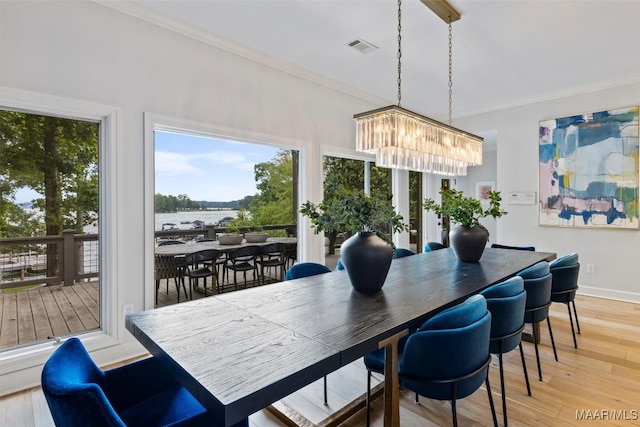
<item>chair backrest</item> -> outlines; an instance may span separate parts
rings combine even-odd
[[[297,229],[293,228],[285,228],[285,231],[287,235],[287,237],[297,237]]]
[[[105,375],[95,364],[78,338],[71,338],[58,347],[45,364],[41,376],[42,389],[50,409],[54,421],[57,426],[117,426],[126,427],[108,400],[102,388]]]
[[[490,287],[479,293],[484,296],[487,302],[487,306],[492,315],[490,352],[493,353],[507,352],[515,348],[521,342],[521,334],[524,324],[524,319],[526,303],[526,292],[524,289],[524,280],[519,276],[515,276],[511,278]]]
[[[202,263],[206,261],[215,261],[218,257],[220,253],[218,249],[207,249],[199,251],[189,254],[185,255],[184,260],[184,265],[192,265]]]
[[[341,270],[345,270],[344,265],[341,260],[341,257],[340,257],[337,262],[336,269],[337,271]]]
[[[329,268],[322,264],[311,262],[304,262],[295,264],[288,269],[285,276],[285,281],[290,280],[331,272]]]
[[[424,248],[424,252],[428,252],[443,249],[447,248],[446,247],[446,246],[438,242],[432,241],[433,242],[428,242],[426,243]]]
[[[550,265],[550,271],[552,275],[552,301],[567,303],[574,300],[576,292],[578,288],[578,279],[580,266],[577,253],[569,253],[553,261]]]
[[[438,314],[424,323],[418,330],[408,338],[399,368],[403,384],[420,395],[436,399],[447,400],[451,398],[451,384],[421,382],[420,380],[442,380],[462,377],[479,369],[488,362],[491,324],[491,315],[487,309],[486,300],[482,295],[474,295],[462,303]],[[474,392],[486,380],[487,368],[458,382],[456,398],[462,398]]]
[[[260,246],[248,245],[250,246],[244,246],[233,250],[227,253],[227,257],[231,260],[235,260],[239,258],[248,258],[255,257],[261,254],[261,250]]]
[[[535,247],[533,246],[516,246],[504,245],[493,243],[490,248],[509,249],[518,250],[531,251],[535,251]]]
[[[264,245],[260,247],[260,251],[262,255],[266,255],[273,254],[271,255],[280,254],[284,254],[285,250],[285,245],[282,243],[269,243],[271,244]]]
[[[549,308],[551,301],[551,295],[552,277],[549,267],[549,262],[542,261],[518,273],[518,275],[524,279],[524,287],[527,294],[525,314],[525,322],[529,323],[543,321],[548,315]]]
[[[158,246],[164,246],[180,244],[185,244],[185,242],[178,240],[166,240],[158,243]]]
[[[394,259],[409,256],[415,255],[416,254],[413,250],[405,248],[396,248],[394,252]]]

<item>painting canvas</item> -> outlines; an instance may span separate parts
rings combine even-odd
[[[540,205],[539,220],[540,225],[567,227],[638,229],[638,180],[639,176],[638,155],[639,132],[638,121],[638,107],[634,106],[540,121],[539,130],[539,201]]]
[[[480,181],[476,183],[476,198],[484,205],[489,205],[489,192],[495,190],[495,181]]]

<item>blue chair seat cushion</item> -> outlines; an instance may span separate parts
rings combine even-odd
[[[171,425],[184,419],[206,413],[205,409],[187,390],[180,386],[176,386],[151,397],[121,412],[120,416],[127,426],[162,426]]]

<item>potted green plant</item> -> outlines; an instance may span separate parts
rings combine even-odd
[[[441,201],[440,205],[428,197],[424,201],[423,208],[427,211],[432,211],[438,215],[445,215],[458,225],[450,230],[450,243],[459,260],[469,262],[479,262],[489,237],[489,232],[480,222],[481,218],[489,217],[498,218],[508,213],[500,208],[501,200],[500,191],[490,191],[488,205],[484,206],[478,199],[468,196],[464,196],[463,192],[450,188],[440,189]]]
[[[343,189],[334,199],[324,201],[317,205],[308,201],[301,206],[300,212],[310,218],[315,233],[323,232],[329,232],[342,229],[354,234],[341,245],[342,262],[353,286],[356,290],[369,293],[380,290],[384,283],[393,257],[394,247],[390,236],[395,232],[408,231],[408,225],[403,222],[403,217],[395,211],[390,201],[367,196],[361,191]]]

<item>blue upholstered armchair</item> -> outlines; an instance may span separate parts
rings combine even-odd
[[[290,280],[331,272],[329,268],[322,264],[311,262],[304,262],[292,265],[287,271],[285,275],[285,281]]]
[[[545,261],[541,261],[517,274],[524,279],[524,287],[527,294],[525,313],[525,323],[532,323],[532,332],[539,376],[539,380],[543,381],[538,348],[539,337],[536,325],[546,319],[554,354],[555,360],[558,360],[553,334],[549,317],[549,308],[551,304],[551,296],[552,276],[550,272],[549,263]]]
[[[446,249],[446,246],[438,242],[432,241],[433,242],[428,242],[426,243],[424,248],[424,252],[428,252],[442,249]]]
[[[107,371],[103,371],[95,365],[79,339],[72,337],[59,347],[50,357],[44,367],[41,378],[42,388],[56,426],[100,427],[105,426],[174,426],[178,427],[213,426],[221,426],[209,412],[185,389],[153,358],[149,358]],[[247,427],[249,423],[245,420],[233,427]]]
[[[552,285],[551,298],[552,302],[559,302],[565,304],[567,307],[572,333],[575,348],[578,348],[570,304],[573,308],[578,334],[581,334],[578,317],[575,304],[575,298],[578,287],[578,279],[580,267],[578,253],[569,253],[553,261],[550,265],[550,271],[552,275]]]
[[[521,338],[525,324],[524,317],[526,302],[526,292],[524,288],[524,281],[519,275],[511,278],[490,287],[480,293],[486,298],[488,310],[492,313],[490,352],[498,355],[501,385],[504,426],[508,425],[507,416],[506,397],[503,366],[503,354],[519,347],[521,359],[528,395],[530,396],[531,392]]]
[[[394,259],[401,258],[408,256],[411,256],[416,254],[417,253],[412,250],[407,248],[396,248],[394,252]]]
[[[484,382],[487,389],[494,425],[498,426],[489,381],[488,371],[491,358],[489,350],[491,323],[491,315],[487,308],[486,299],[481,295],[475,295],[458,305],[441,312],[425,322],[415,333],[409,335],[399,357],[398,370],[402,386],[416,392],[416,402],[419,395],[434,399],[451,401],[453,425],[457,426],[456,400],[474,393]],[[378,363],[379,351],[365,357],[365,365]]]

